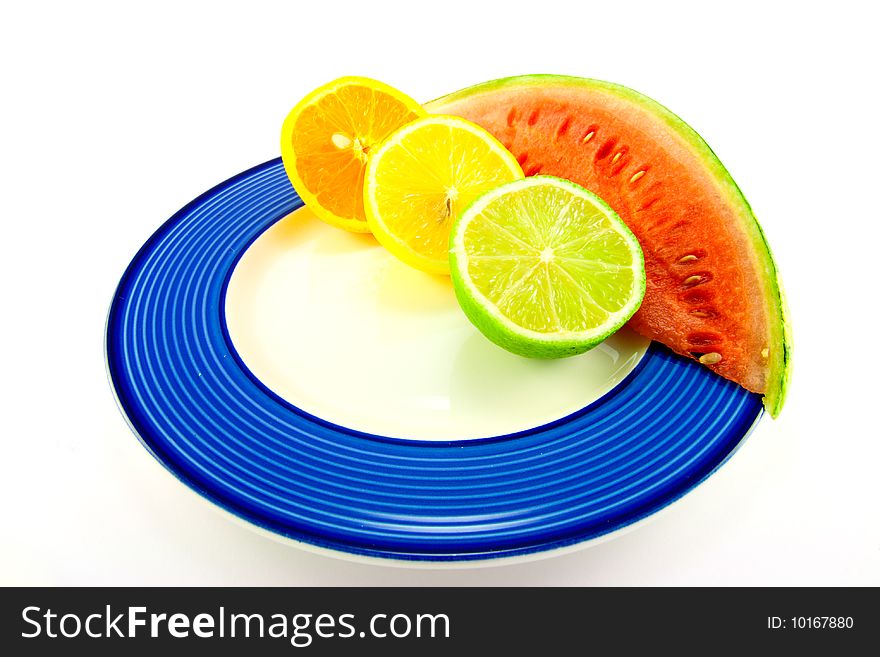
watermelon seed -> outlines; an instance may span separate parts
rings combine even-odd
[[[705,318],[713,317],[715,312],[704,310],[700,310],[698,309],[690,311],[690,314],[696,317]]]
[[[583,137],[582,142],[584,144],[590,141],[595,134],[595,131],[590,131]]]
[[[681,299],[686,303],[694,305],[699,305],[709,303],[711,300],[711,294],[707,289],[699,290],[694,289],[686,292],[681,295]]]
[[[764,348],[763,350],[762,348],[761,354],[762,358],[767,359],[769,356],[769,350],[768,348]]]
[[[702,364],[707,365],[711,365],[719,363],[722,359],[722,355],[717,352],[711,352],[700,356],[698,360]]]
[[[634,183],[638,180],[643,176],[646,174],[645,170],[641,170],[637,172],[630,178],[630,184]]]
[[[568,115],[563,121],[557,129],[555,136],[558,139],[566,134],[570,126],[572,118]]]
[[[621,158],[628,153],[629,149],[627,146],[623,146],[612,160],[610,173],[607,175],[612,176],[618,175],[629,165],[629,159],[625,160]]]
[[[512,107],[508,113],[506,120],[508,126],[512,126],[516,118],[516,108]]]
[[[697,346],[717,344],[722,338],[719,334],[712,332],[694,332],[687,336],[689,344]]]
[[[610,138],[602,144],[598,150],[595,157],[596,161],[603,159],[608,156],[617,144],[617,138]]]
[[[689,277],[683,281],[683,285],[687,287],[692,287],[698,285],[702,283],[706,280],[704,276],[698,275],[694,275]]]
[[[692,254],[689,254],[684,256],[678,261],[680,265],[688,262],[695,261],[699,258],[697,256]]]
[[[654,196],[642,203],[642,205],[636,210],[641,212],[649,210],[654,204],[660,200],[661,196]]]

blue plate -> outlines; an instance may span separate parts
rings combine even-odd
[[[599,400],[561,420],[519,433],[476,440],[424,442],[384,437],[341,427],[305,412],[274,394],[248,370],[233,347],[224,321],[225,296],[231,273],[242,253],[269,227],[301,205],[278,158],[239,174],[197,198],[167,221],[142,247],[122,277],[110,309],[106,337],[108,369],[121,408],[144,446],[168,469],[199,494],[250,523],[301,542],[359,555],[412,560],[452,561],[505,557],[555,549],[602,536],[647,517],[697,486],[735,451],[762,415],[761,398],[654,344],[627,379]]]

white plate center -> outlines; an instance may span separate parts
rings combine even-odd
[[[650,342],[626,329],[584,355],[553,361],[532,360],[513,355],[492,344],[470,324],[458,306],[449,278],[428,275],[404,265],[367,235],[355,235],[323,224],[309,211],[301,208],[269,229],[244,254],[230,279],[225,310],[231,340],[246,366],[273,392],[306,412],[345,427],[392,437],[429,440],[467,439],[506,434],[536,427],[569,415],[604,395],[625,377],[641,359]]]

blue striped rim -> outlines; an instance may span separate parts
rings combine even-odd
[[[598,401],[559,421],[512,435],[468,441],[421,442],[375,436],[313,417],[270,392],[244,365],[230,342],[223,311],[230,274],[241,255],[263,231],[301,205],[278,158],[235,176],[194,200],[165,223],[142,247],[123,276],[110,309],[106,340],[109,373],[122,409],[144,445],[166,467],[195,491],[245,520],[278,534],[323,547],[371,556],[427,560],[465,560],[530,553],[568,545],[606,534],[654,513],[696,486],[731,455],[763,412],[760,398],[655,344],[625,381]]]

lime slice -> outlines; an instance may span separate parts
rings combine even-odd
[[[369,228],[382,245],[406,263],[429,273],[449,274],[449,235],[454,218],[478,196],[502,183],[524,177],[515,157],[489,133],[477,125],[456,117],[436,115],[414,120],[391,134],[369,157],[364,185],[364,207]]]
[[[637,311],[645,292],[646,277],[642,252],[636,237],[604,201],[576,184],[552,176],[539,176],[506,183],[485,193],[464,210],[453,226],[450,241],[450,267],[456,295],[466,315],[491,341],[514,353],[528,357],[555,358],[586,352],[619,329]]]

